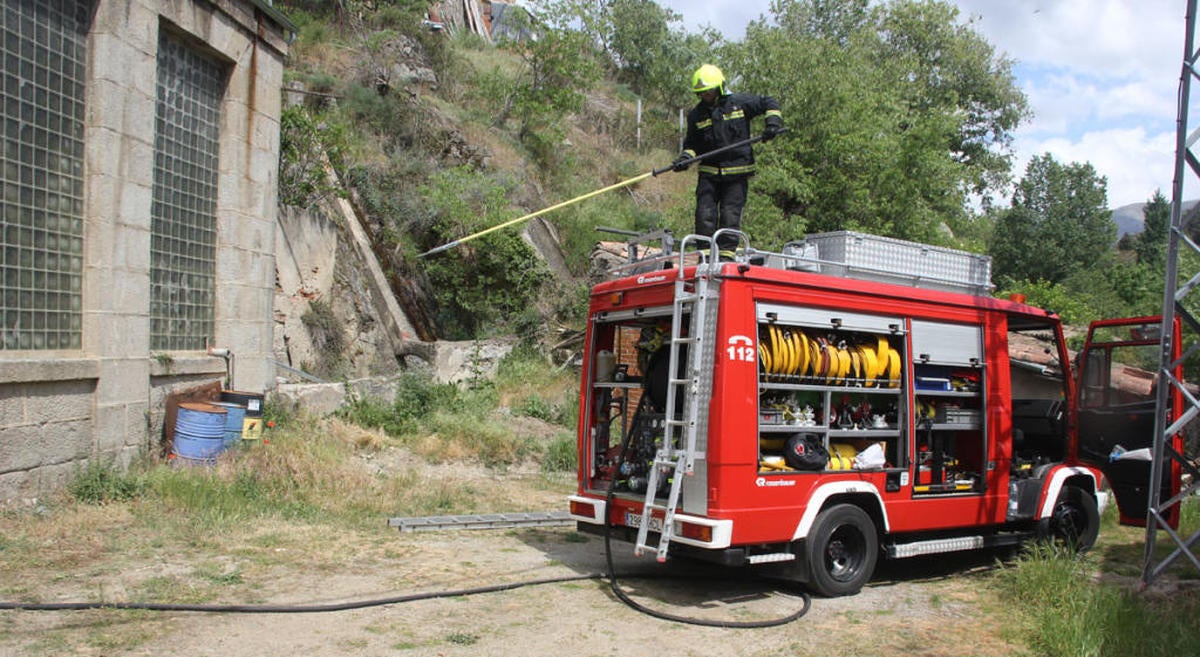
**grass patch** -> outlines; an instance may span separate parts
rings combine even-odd
[[[136,597],[140,600],[165,603],[184,604],[201,604],[214,601],[216,597],[212,587],[209,583],[202,580],[194,580],[185,576],[163,575],[149,578],[141,582],[137,589]]]
[[[572,472],[576,469],[578,460],[576,439],[574,435],[564,433],[556,436],[548,446],[542,460],[542,467],[545,472]]]
[[[151,624],[131,623],[131,619],[148,620],[153,612],[129,612],[118,615],[106,615],[97,620],[89,632],[86,641],[89,646],[99,651],[99,654],[113,654],[130,650],[156,637],[159,630]]]
[[[447,635],[446,640],[449,644],[464,646],[468,646],[476,644],[479,640],[479,636],[475,634],[458,632]]]
[[[1200,606],[1195,587],[1196,570],[1186,558],[1177,561],[1144,590],[1139,590],[1145,549],[1145,528],[1119,526],[1116,505],[1110,505],[1103,516],[1100,542],[1084,556],[1043,545],[1032,547],[997,575],[1004,609],[1017,611],[1011,639],[1028,646],[1034,655],[1050,657],[1085,657],[1113,655],[1136,657],[1175,654],[1200,654],[1200,627],[1193,623]],[[1188,499],[1181,507],[1180,535],[1189,536],[1200,527],[1200,500]],[[1158,534],[1156,558],[1161,559],[1176,546],[1165,533]]]
[[[505,468],[536,457],[543,451],[543,447],[531,437],[514,432],[511,426],[502,417],[459,415],[441,411],[430,418],[426,425],[428,433],[417,438],[412,444],[414,451],[433,463],[473,461],[492,468]]]
[[[92,504],[102,504],[110,502],[128,501],[138,496],[144,489],[145,483],[140,476],[123,472],[115,466],[113,462],[91,459],[85,466],[76,469],[74,476],[68,483],[66,490],[76,501]]]
[[[414,433],[392,438],[385,429],[359,426],[338,418],[306,423],[290,422],[272,429],[269,442],[224,453],[214,467],[192,467],[158,463],[140,464],[124,474],[112,466],[91,462],[68,484],[69,498],[62,503],[107,507],[133,515],[120,521],[136,521],[198,548],[220,544],[226,532],[263,519],[322,524],[355,529],[373,529],[382,519],[396,515],[422,515],[471,511],[480,505],[481,492],[445,479],[430,481],[406,468],[381,476],[363,463],[388,446],[404,446],[431,463],[466,462],[501,468],[541,456],[545,448],[532,438],[516,434],[500,420],[478,411],[480,394],[432,384],[424,388],[410,386],[402,399],[441,400],[420,412],[408,412],[408,418],[421,418]],[[50,539],[0,531],[0,554],[7,556],[26,554],[35,562],[40,561],[36,547]],[[395,418],[403,413],[397,405],[385,409],[360,402],[356,419]],[[96,535],[83,526],[76,531],[89,538]],[[97,548],[76,539],[82,550]],[[75,553],[59,551],[60,559]],[[269,536],[255,539],[260,542],[274,540]],[[554,460],[560,462],[566,457],[560,453]]]
[[[572,369],[559,369],[550,364],[543,355],[527,348],[517,348],[499,363],[495,384],[500,404],[510,407],[516,414],[571,428],[575,427],[578,411],[578,373]]]
[[[555,368],[541,356],[525,349],[518,349],[502,360],[495,381],[478,381],[472,386],[437,383],[428,373],[408,372],[400,377],[396,397],[391,404],[372,399],[355,399],[338,414],[344,421],[378,433],[379,440],[407,447],[428,461],[436,463],[474,462],[496,469],[505,469],[527,461],[538,462],[548,473],[574,470],[574,440],[557,428],[574,428],[578,408],[575,373]],[[536,431],[515,425],[513,417],[534,418],[552,427]]]
[[[997,578],[1007,607],[1016,613],[1018,622],[1013,625],[1013,639],[1029,646],[1035,655],[1050,657],[1091,657],[1105,655],[1119,655],[1131,657],[1200,653],[1200,627],[1193,622],[1200,609],[1200,600],[1192,593],[1163,594],[1152,591],[1137,593],[1133,583],[1108,581],[1099,577],[1100,564],[1094,555],[1077,555],[1040,545],[1024,553],[1011,568],[1001,571]]]
[[[212,564],[204,564],[197,567],[195,570],[196,575],[209,582],[215,585],[222,586],[230,586],[243,583],[244,579],[240,569],[235,569],[229,572],[220,566]]]
[[[393,487],[403,482],[376,479],[354,459],[363,443],[336,424],[321,426],[323,430],[310,434],[299,432],[276,435],[269,444],[248,450],[209,472],[194,473],[190,478],[171,478],[175,483],[187,485],[173,490],[175,498],[218,519],[243,517],[248,514],[361,527],[376,520],[385,510],[384,498],[396,492]]]

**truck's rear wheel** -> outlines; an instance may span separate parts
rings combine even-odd
[[[831,597],[857,594],[873,574],[878,555],[878,538],[875,526],[869,516],[859,507],[849,504],[839,504],[819,513],[806,542],[807,560],[810,571],[809,583],[819,594]]]
[[[1067,485],[1062,488],[1049,518],[1044,521],[1044,534],[1048,539],[1062,543],[1075,550],[1081,552],[1088,550],[1094,545],[1099,533],[1100,518],[1096,500],[1090,495],[1078,487]]]

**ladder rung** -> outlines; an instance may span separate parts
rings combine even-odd
[[[686,463],[679,463],[679,457],[688,451],[681,447],[674,451],[676,456],[657,458],[654,459],[654,467],[662,466],[662,468],[685,468]],[[692,457],[697,458],[703,458],[703,452],[696,450],[691,450]]]

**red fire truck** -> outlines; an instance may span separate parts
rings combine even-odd
[[[667,232],[656,250],[630,239],[631,260],[591,291],[578,429],[578,489],[568,503],[580,529],[632,542],[636,554],[681,555],[764,569],[803,582],[822,595],[856,594],[870,578],[878,560],[1016,544],[1034,538],[1059,538],[1085,550],[1093,544],[1110,491],[1115,493],[1122,521],[1144,524],[1149,476],[1148,447],[1153,443],[1160,321],[1152,317],[1106,322],[1093,332],[1081,353],[1077,380],[1059,316],[1044,309],[990,296],[990,259],[959,251],[844,231],[810,236],[775,253],[754,250],[739,232],[740,247],[727,262],[707,238],[688,236],[677,246]],[[1161,485],[1167,494],[1178,490],[1179,470],[1168,468]]]

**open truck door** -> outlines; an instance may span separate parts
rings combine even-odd
[[[1161,317],[1145,317],[1097,321],[1091,325],[1084,348],[1078,355],[1077,404],[1078,459],[1100,468],[1108,480],[1117,501],[1121,524],[1145,526],[1150,492],[1151,458],[1155,436],[1156,387],[1160,359]],[[1168,499],[1180,491],[1181,467],[1172,459],[1163,470],[1161,498]],[[1182,411],[1182,394],[1171,385],[1163,428],[1167,427]],[[1176,320],[1174,331],[1172,362],[1179,362],[1180,330]],[[1178,505],[1171,509],[1167,519],[1172,528],[1178,526]],[[1171,437],[1174,448],[1183,453],[1183,435],[1177,434]],[[1181,366],[1174,374],[1177,380],[1182,380]]]

